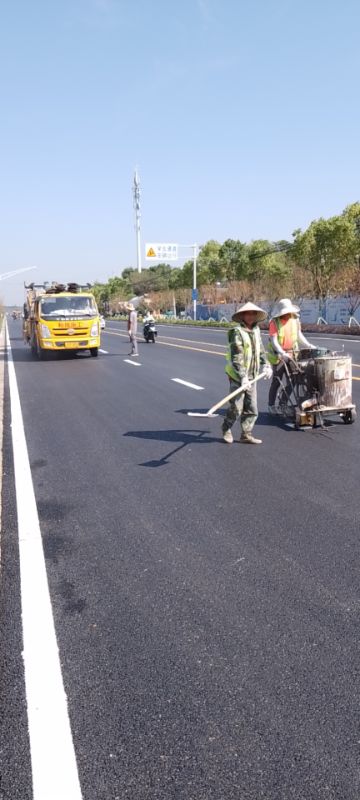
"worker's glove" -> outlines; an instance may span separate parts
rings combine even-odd
[[[291,360],[291,356],[288,353],[284,352],[282,353],[281,353],[280,357],[283,362],[287,363]]]
[[[251,388],[251,383],[248,377],[247,376],[242,379],[241,386],[242,390],[246,391]]]
[[[269,380],[272,378],[273,372],[272,368],[270,364],[266,363],[263,367],[261,375],[262,374],[263,375],[265,380]]]

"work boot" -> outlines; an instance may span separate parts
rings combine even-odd
[[[246,443],[251,444],[258,445],[262,444],[262,440],[254,437],[251,433],[242,433],[240,439],[240,443]]]
[[[233,436],[231,430],[229,429],[224,430],[222,427],[222,431],[223,439],[226,443],[233,443]]]

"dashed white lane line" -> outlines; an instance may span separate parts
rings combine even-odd
[[[81,800],[82,796],[62,676],[47,577],[43,547],[29,461],[20,402],[9,336],[7,330],[7,344],[15,482],[19,544],[24,669],[33,789],[33,800]]]
[[[204,390],[204,387],[188,382],[182,379],[176,378],[172,378],[171,380],[178,383],[186,386],[195,390]]]
[[[124,362],[130,364],[134,366],[142,366],[142,364],[137,361],[129,360],[131,359],[124,359]]]
[[[99,348],[99,352],[103,354],[108,354],[108,351],[105,350],[101,348]]]

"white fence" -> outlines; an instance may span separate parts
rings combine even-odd
[[[303,323],[315,324],[319,321],[337,325],[348,325],[351,319],[356,320],[360,325],[360,307],[354,312],[349,298],[345,297],[338,297],[334,298],[328,298],[325,302],[313,299],[297,299],[292,301],[300,307],[300,316]],[[199,303],[197,306],[197,319],[205,321],[209,320],[220,321],[230,321],[238,305],[231,304],[204,305]],[[270,317],[274,303],[265,302],[260,304],[268,313]],[[192,316],[192,308],[187,308],[186,314],[190,319]]]

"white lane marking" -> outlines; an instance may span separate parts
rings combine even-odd
[[[337,342],[347,342],[348,344],[352,342],[357,343],[355,342],[359,343],[360,339],[354,339],[352,335],[351,334],[346,338],[336,338],[335,339],[336,335],[332,336],[319,336],[315,331],[314,333],[314,338],[317,340],[327,340]],[[307,330],[306,334],[311,338],[313,334]]]
[[[141,366],[142,364],[137,361],[135,361],[128,359],[124,359],[124,362],[130,364],[134,366]]]
[[[99,348],[99,352],[103,354],[108,354],[108,351],[105,350],[101,348]]]
[[[6,338],[5,340],[6,331],[7,330],[3,319],[1,323],[0,342],[0,359],[1,357],[0,366],[0,423],[1,431],[3,428],[4,406],[4,384],[5,362]],[[2,475],[3,447],[3,444],[0,442],[0,475]],[[2,521],[0,516],[0,581],[1,579],[2,560],[1,557],[1,533],[2,535],[1,526]],[[2,497],[2,485],[0,479],[0,507],[1,509]]]
[[[15,483],[18,526],[20,565],[22,622],[23,630],[23,653],[33,790],[33,800],[81,800],[82,796],[62,676],[46,571],[44,554],[27,448],[16,377],[9,336],[7,329],[7,344]]]
[[[172,378],[171,380],[178,383],[186,386],[193,389],[198,390],[202,390],[205,388],[200,386],[186,381],[178,378]]]
[[[173,339],[176,341],[187,342],[195,344],[201,344],[209,346],[227,349],[228,345],[226,344],[214,343],[207,341],[193,340],[189,338],[181,338],[177,336],[169,337],[171,336],[164,336],[163,338],[169,339]],[[360,339],[355,339],[350,335],[344,339],[337,339],[333,337],[329,336],[327,337],[318,335],[317,332],[309,334],[311,339],[312,335],[314,339],[322,341],[322,340],[327,341],[327,340],[337,342],[348,342],[360,343]],[[228,329],[226,328],[224,329],[211,329],[211,333],[226,333]],[[268,333],[262,330],[261,332],[262,336],[268,337],[270,335]],[[116,329],[109,329],[115,332]],[[160,326],[163,327],[172,327],[170,326]],[[127,337],[126,333],[122,335]]]

